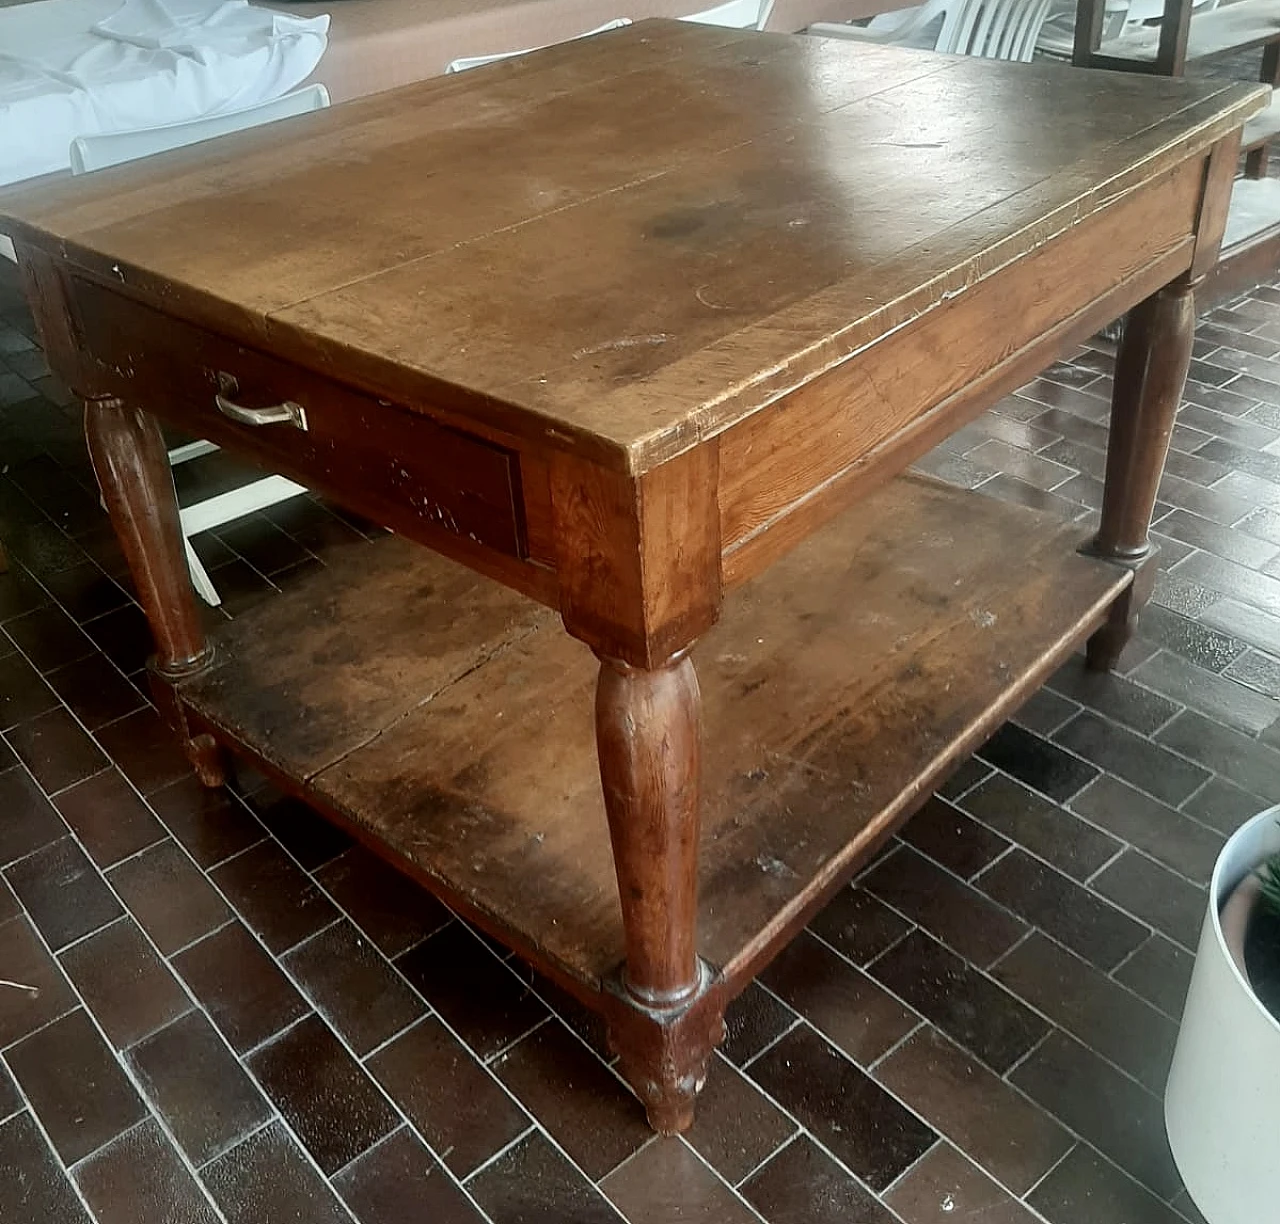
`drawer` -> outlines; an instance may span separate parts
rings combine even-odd
[[[72,290],[82,341],[98,369],[94,390],[115,393],[188,433],[212,441],[332,497],[400,533],[434,544],[442,533],[519,559],[526,556],[518,454],[491,441],[446,426],[424,414],[366,395],[333,380],[173,318],[91,281],[75,278]],[[250,424],[254,412],[277,405],[292,405],[292,415],[270,423]]]

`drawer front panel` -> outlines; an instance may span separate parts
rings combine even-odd
[[[399,532],[431,542],[441,533],[514,557],[526,557],[518,454],[493,442],[442,425],[428,416],[373,398],[306,370],[174,319],[88,280],[73,281],[75,306],[84,345],[101,370],[95,388],[107,388],[194,436],[208,439],[331,496]],[[297,404],[306,429],[290,421],[255,425],[232,419],[217,405],[218,396],[251,411],[285,403]]]

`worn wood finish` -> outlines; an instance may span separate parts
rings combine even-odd
[[[89,452],[107,511],[137,584],[139,600],[156,636],[157,666],[165,674],[177,677],[204,667],[211,658],[193,591],[186,577],[186,564],[166,448],[156,419],[139,408],[116,399],[85,401],[85,426]]]
[[[645,21],[574,48],[559,48],[452,82],[431,81],[289,121],[289,134],[253,132],[6,198],[7,225],[34,244],[48,244],[118,288],[236,340],[326,374],[336,367],[353,387],[414,410],[503,430],[541,449],[555,447],[633,474],[645,471],[739,422],[947,298],[1039,249],[1048,238],[1113,208],[1117,193],[1158,177],[1229,132],[1262,103],[1260,90],[1208,82],[1082,77],[1059,66],[1000,64],[799,38]]]
[[[739,987],[790,926],[855,867],[944,774],[1104,618],[1107,606],[1130,582],[1129,572],[1075,552],[1080,531],[1069,524],[917,478],[902,478],[848,511],[726,599],[722,618],[692,649],[702,695],[704,729],[697,953]],[[391,538],[363,547],[292,591],[239,617],[221,634],[217,665],[180,685],[181,701],[229,742],[245,744],[287,776],[304,780],[307,797],[363,826],[500,934],[589,991],[602,991],[624,959],[627,946],[598,771],[593,701],[599,662],[534,606],[521,633],[469,614],[457,633],[474,633],[471,667],[460,635],[447,683],[421,666],[401,707],[366,691],[366,673],[419,647],[415,621],[438,626],[458,602],[513,598],[436,557]],[[329,591],[368,591],[364,622],[334,616]],[[332,746],[270,733],[291,723],[311,724]],[[265,642],[280,655],[269,684],[260,683]]]
[[[1099,529],[1088,549],[1095,554],[1136,569],[1145,562],[1152,551],[1148,529],[1191,356],[1195,322],[1194,298],[1191,281],[1185,277],[1143,302],[1127,318],[1117,357],[1103,504]],[[1142,598],[1149,592],[1149,582],[1116,603],[1105,626],[1089,641],[1087,657],[1090,668],[1104,671],[1113,667],[1134,629]]]
[[[642,23],[625,30],[100,173],[0,197],[0,228],[15,232],[54,369],[98,411],[100,471],[168,670],[200,664],[170,485],[160,478],[152,413],[319,489],[397,531],[230,624],[212,663],[156,693],[207,782],[224,743],[347,827],[603,1013],[621,1067],[661,1131],[686,1128],[730,998],[987,733],[1110,616],[1127,626],[1154,573],[1140,549],[1184,353],[1172,303],[1222,238],[1221,171],[1263,92],[1247,87],[1078,73],[669,23]],[[1142,300],[1126,341],[1104,515],[1106,557],[1078,555],[1076,531],[1026,511],[896,476],[909,461],[1097,327]],[[249,426],[221,414],[218,393],[253,407],[289,400],[309,425]]]

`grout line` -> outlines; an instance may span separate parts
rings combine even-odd
[[[530,1136],[537,1133],[540,1128],[532,1121],[529,1126],[522,1130],[519,1134],[488,1157],[462,1179],[461,1183],[464,1187],[497,1162],[504,1156]]]
[[[487,1057],[480,1060],[489,1066],[496,1067],[525,1039],[549,1023],[556,1014],[553,1010],[548,1007],[548,1014],[542,1017],[528,1029]]]
[[[768,1042],[758,1051],[740,1065],[738,1069],[744,1073],[783,1039],[806,1022],[803,1016],[797,1015],[795,1020],[784,1030]]]
[[[1079,1142],[1072,1144],[1059,1160],[1055,1162],[1026,1190],[1022,1196],[1023,1201],[1029,1198],[1043,1183],[1049,1179],[1052,1175],[1080,1146]]]
[[[708,1170],[714,1180],[726,1189],[730,1196],[745,1208],[749,1212],[751,1217],[763,1224],[770,1224],[763,1215],[725,1178],[719,1172],[682,1133],[676,1138],[694,1158]]]
[[[261,1051],[285,1036],[304,1022],[317,1016],[318,1012],[312,1007],[303,1015],[298,1017],[264,1039],[240,1052],[231,1047],[238,1061],[247,1064],[249,1060]],[[304,1003],[310,1004],[311,1000],[304,995],[302,997]]]
[[[177,957],[224,931],[229,927],[236,925],[239,921],[238,916],[233,916],[207,932],[170,952],[164,959],[168,963]],[[174,969],[177,974],[181,976],[180,970]]]
[[[793,1133],[753,1166],[734,1184],[734,1188],[741,1192],[740,1188],[776,1157],[806,1134],[804,1127],[799,1127]],[[754,1081],[750,1081],[754,1085]]]
[[[866,1065],[863,1069],[868,1075],[908,1043],[923,1029],[933,1023],[922,1017],[908,1032]],[[886,990],[886,993],[896,1000],[897,996]]]

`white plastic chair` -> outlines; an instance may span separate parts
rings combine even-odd
[[[947,53],[1023,62],[1031,60],[1039,35],[1049,11],[1051,0],[929,0],[921,7],[880,15],[866,28],[836,23],[818,23],[807,27],[808,34],[888,45],[911,46]]]
[[[727,27],[763,29],[772,11],[774,0],[728,0],[728,2],[711,9],[680,18],[684,21]],[[537,47],[488,55],[460,58],[450,62],[445,69],[447,75],[521,55],[543,48]],[[631,24],[631,18],[619,18],[576,37],[585,38]]]
[[[1077,8],[1076,0],[1053,0],[1048,17],[1037,41],[1037,50],[1059,59],[1072,59],[1074,51],[1074,33]],[[1102,41],[1105,43],[1121,36],[1127,27],[1134,27],[1159,18],[1163,15],[1165,0],[1106,0]],[[1219,0],[1193,0],[1193,15],[1210,11],[1218,7]],[[1158,37],[1158,31],[1153,34],[1153,39]]]
[[[451,61],[445,68],[445,74],[453,74],[491,63],[526,54],[552,44],[544,44],[536,47],[480,56],[464,57]],[[631,24],[631,18],[618,18],[566,41],[571,41],[599,34]]]
[[[203,119],[136,130],[77,137],[72,142],[70,152],[72,174],[86,173],[328,107],[330,98],[323,85],[313,85],[256,106]],[[191,544],[190,537],[306,492],[304,487],[279,475],[270,475],[230,491],[180,508],[180,518],[186,555],[194,588],[208,604],[217,606],[222,600]],[[217,446],[209,441],[197,441],[169,450],[168,457],[172,467],[218,450]]]

